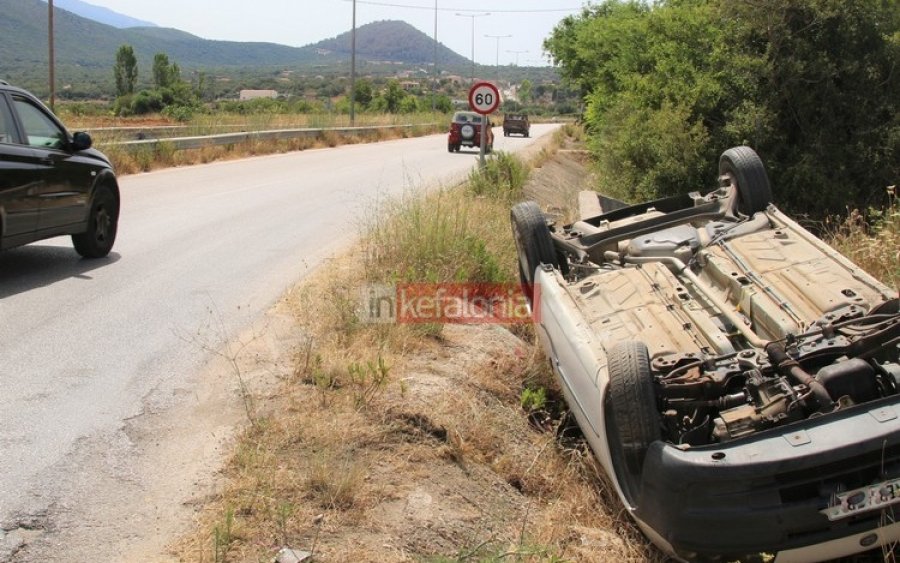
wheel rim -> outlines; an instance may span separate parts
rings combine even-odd
[[[94,231],[95,239],[99,242],[104,242],[108,240],[112,222],[112,218],[105,205],[100,205],[96,211],[95,218],[95,227]]]

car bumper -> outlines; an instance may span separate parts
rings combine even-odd
[[[724,555],[736,557],[761,553],[778,553],[777,561],[809,561],[844,556],[900,540],[900,526],[894,524],[900,514],[900,504],[874,504],[833,514],[831,519],[822,512],[834,506],[837,494],[900,478],[900,398],[894,397],[819,420],[813,419],[730,444],[683,449],[657,441],[649,448],[643,471],[639,506],[634,515],[680,558],[688,560]],[[889,498],[900,497],[900,489]]]

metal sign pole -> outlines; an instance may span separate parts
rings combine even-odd
[[[487,141],[487,128],[490,123],[489,115],[496,110],[500,102],[500,93],[496,86],[487,82],[481,82],[473,85],[469,92],[468,98],[470,107],[473,111],[481,115],[482,119],[480,131],[479,154],[481,167],[485,166],[485,157]]]
[[[489,121],[487,114],[482,116],[483,122],[481,127],[480,136],[480,149],[479,153],[480,161],[480,167],[484,167],[486,164],[485,158],[486,132],[487,125]]]

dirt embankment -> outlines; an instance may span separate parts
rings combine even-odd
[[[361,325],[355,314],[361,290],[358,264],[365,258],[357,252],[340,258],[293,290],[278,307],[295,315],[301,339],[291,341],[294,366],[290,373],[281,373],[282,385],[253,403],[249,425],[224,473],[221,491],[199,509],[196,528],[171,549],[183,561],[270,561],[284,545],[313,554],[314,561],[662,561],[628,522],[590,454],[578,440],[560,440],[559,411],[564,407],[554,400],[554,384],[527,326],[469,325]],[[587,174],[579,152],[564,149],[551,158],[540,158],[525,189],[526,197],[568,214]]]

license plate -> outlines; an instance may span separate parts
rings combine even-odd
[[[819,511],[831,521],[840,520],[864,512],[883,509],[900,502],[900,478],[860,488],[834,495],[828,507]]]

